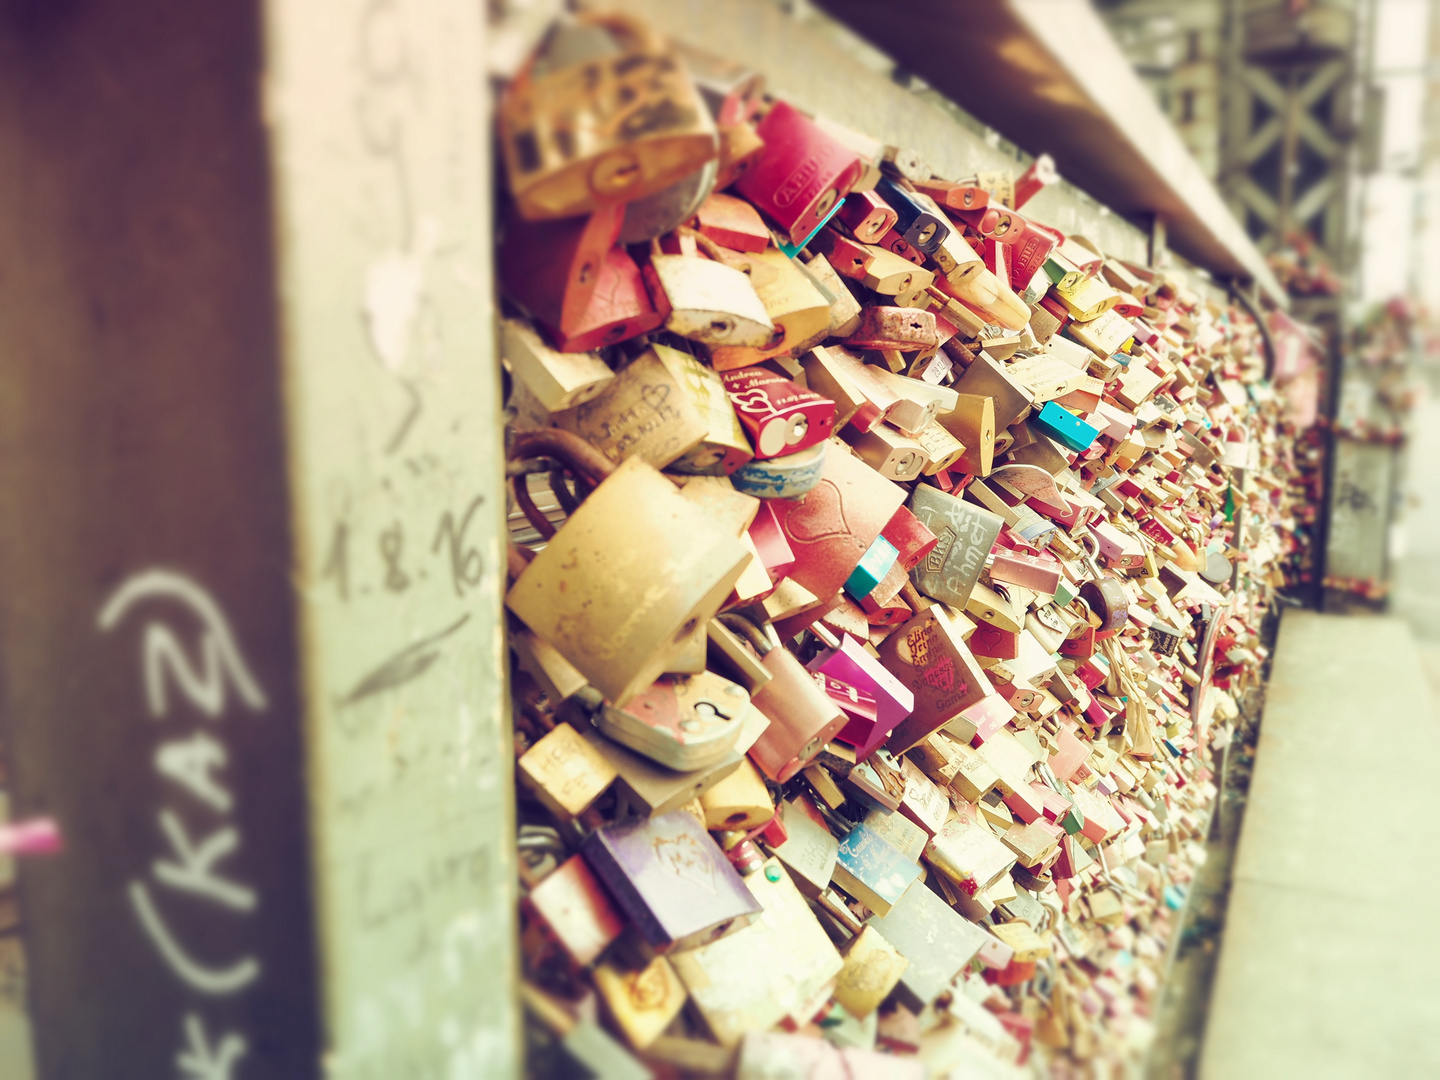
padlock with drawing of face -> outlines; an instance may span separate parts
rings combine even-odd
[[[607,704],[596,716],[597,728],[608,737],[672,769],[679,771],[691,771],[715,765],[735,746],[743,718],[750,705],[749,695],[738,685],[709,671],[693,675],[665,675],[621,707]]]

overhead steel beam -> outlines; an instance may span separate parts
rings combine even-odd
[[[1050,152],[1064,176],[1120,214],[1163,219],[1172,250],[1218,277],[1251,280],[1275,303],[1285,307],[1289,301],[1261,254],[1142,83],[1087,0],[910,0],[902,11],[870,0],[816,0],[817,5],[891,56],[901,68],[920,77],[1027,152]]]

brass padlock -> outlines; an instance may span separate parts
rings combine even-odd
[[[501,354],[514,376],[522,382],[546,410],[553,413],[574,407],[597,396],[614,377],[613,371],[594,353],[561,353],[549,347],[529,325],[514,319],[506,319],[502,321]]]
[[[534,220],[583,214],[601,202],[631,202],[663,189],[718,156],[715,125],[677,53],[636,19],[614,16],[583,16],[579,21],[559,24],[540,53],[508,84],[498,108],[499,132],[511,190],[524,217]],[[547,61],[547,51],[562,59],[552,71]],[[597,27],[609,33],[596,36]]]
[[[699,233],[689,233],[710,257],[663,254],[658,240],[652,241],[650,258],[644,272],[656,307],[666,313],[665,328],[676,335],[711,345],[728,345],[767,348],[776,336],[776,328],[746,274],[722,261],[714,241]]]
[[[567,443],[562,432],[528,432],[516,435],[512,456],[561,456],[597,486],[517,578],[507,594],[506,605],[536,633],[551,643],[609,700],[619,706],[650,685],[667,669],[670,654],[718,611],[750,559],[748,548],[700,509],[684,498],[671,482],[637,457],[628,459],[606,477],[595,465],[599,456],[586,444]]]
[[[635,456],[657,468],[664,468],[692,451],[713,432],[680,379],[673,370],[674,360],[667,366],[659,352],[660,346],[649,349],[626,367],[593,399],[554,417],[556,425],[581,437],[616,464]]]
[[[731,404],[720,376],[696,359],[678,350],[657,344],[652,349],[694,407],[706,429],[706,433],[698,444],[666,467],[671,472],[690,475],[725,476],[744,466],[754,456],[745,433]]]

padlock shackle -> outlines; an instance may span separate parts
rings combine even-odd
[[[510,444],[509,457],[513,460],[544,458],[555,459],[593,488],[614,472],[616,466],[590,443],[573,433],[556,429],[542,429],[517,433]],[[527,473],[518,473],[512,477],[512,488],[517,506],[543,539],[548,542],[557,530],[535,505],[529,491]],[[569,514],[570,510],[568,492],[563,497],[557,493],[557,499]],[[552,469],[551,474],[552,491],[558,476]]]
[[[744,638],[762,658],[775,647],[752,621],[734,612],[719,614],[716,619],[724,626]]]
[[[513,460],[529,458],[550,457],[560,461],[592,486],[596,486],[615,471],[616,466],[590,443],[574,433],[557,429],[541,429],[516,433],[509,448],[508,457]]]

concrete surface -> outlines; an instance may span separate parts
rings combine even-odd
[[[1439,878],[1440,814],[1435,814],[1435,768],[1440,759],[1440,732],[1421,655],[1405,622],[1392,618],[1339,617],[1291,610],[1282,623],[1239,849],[1200,1074],[1215,1079],[1440,1076],[1440,924],[1428,916]]]

